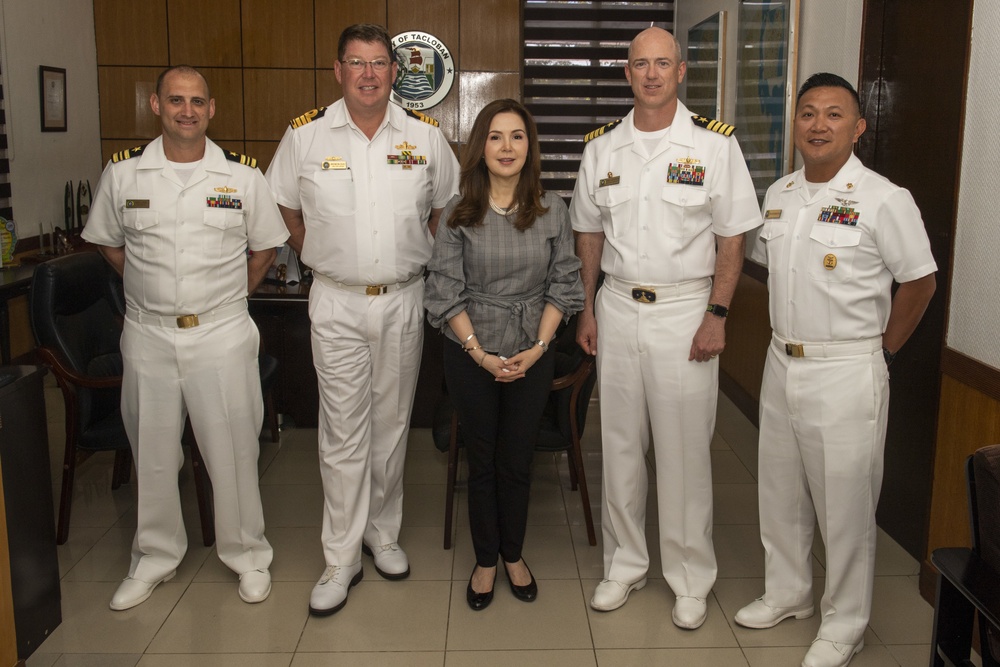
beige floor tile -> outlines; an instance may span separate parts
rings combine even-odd
[[[309,617],[301,636],[297,651],[306,652],[379,651],[395,652],[406,651],[444,651],[448,626],[448,606],[452,583],[448,581],[405,581],[389,582],[379,579],[375,573],[366,569],[365,578],[360,584],[352,588],[345,608],[329,617]]]
[[[146,655],[138,662],[137,667],[288,667],[293,657],[293,653],[272,653],[258,654],[245,653],[241,654],[214,655],[198,654],[180,654]]]
[[[598,612],[588,608],[594,645],[597,649],[638,648],[682,648],[711,647],[720,648],[737,647],[737,642],[714,596],[708,598],[708,616],[703,626],[695,631],[682,630],[673,625],[671,617],[675,596],[663,580],[651,579],[642,590],[632,592],[624,606],[612,612]],[[583,582],[589,595],[598,581]]]
[[[712,480],[714,484],[755,484],[755,478],[735,453],[730,450],[711,450],[712,464]]]
[[[52,667],[62,654],[56,653],[43,653],[39,651],[35,651],[26,661],[26,667]]]
[[[283,450],[276,455],[271,463],[263,473],[260,479],[260,485],[279,485],[283,484],[292,485],[320,485],[322,481],[319,472],[318,454],[316,450],[310,451],[305,448]]]
[[[927,643],[930,637],[933,620],[933,607],[920,596],[918,577],[875,576],[872,613],[869,625],[884,644],[914,644]]]
[[[86,479],[87,475],[78,476],[74,489],[71,512],[70,535],[77,526],[109,527],[130,511],[134,511],[136,498],[134,485],[124,485],[116,490],[111,490],[110,477],[110,467],[113,461],[112,456],[107,463],[108,469],[107,479],[96,481]],[[60,489],[57,485],[53,490],[53,501],[56,520],[58,520],[59,497]]]
[[[930,644],[918,644],[916,645],[890,645],[886,647],[899,664],[902,667],[918,666],[923,667],[929,664],[930,656]]]
[[[597,658],[601,667],[646,667],[650,665],[675,665],[687,667],[744,667],[748,664],[740,648],[695,648],[693,649],[639,649],[597,650]]]
[[[138,654],[125,654],[121,655],[109,654],[63,654],[53,665],[53,667],[134,667],[139,661],[142,656]]]
[[[444,521],[445,493],[446,486],[444,483],[438,484],[415,484],[405,483],[404,487],[403,510],[403,526],[443,527]],[[456,493],[455,513],[459,513],[459,506]]]
[[[726,396],[720,392],[717,411],[716,430],[727,443],[756,481],[758,469],[758,430]]]
[[[57,553],[59,564],[60,577],[64,576],[76,566],[78,562],[88,554],[95,544],[103,538],[109,529],[104,527],[94,527],[80,526],[71,528],[67,542],[57,546]]]
[[[439,452],[435,449],[412,449],[407,452],[404,468],[404,479],[408,483],[424,483],[445,484],[447,479],[447,454]]]
[[[455,550],[443,550],[443,527],[412,527],[404,524],[400,537],[400,544],[408,556],[411,572],[409,580],[416,581],[450,581],[453,561]],[[378,579],[378,574],[374,569],[372,557],[364,556],[362,560],[366,569],[366,576],[369,571]]]
[[[63,582],[61,586],[62,600],[62,622],[37,650],[42,653],[142,653],[148,646],[188,585],[170,582],[159,585],[147,601],[129,610],[116,613],[107,607],[117,587],[113,583]]]
[[[267,527],[264,532],[275,553],[269,569],[273,581],[290,581],[313,582],[319,578],[325,568],[325,564],[320,539],[320,531],[318,526],[302,527]],[[236,575],[216,557],[214,551],[205,561],[202,567],[195,576],[194,581],[200,583],[212,582],[227,583],[236,581]]]
[[[576,564],[580,578],[584,580],[591,579],[602,580],[604,575],[603,554],[601,527],[598,523],[595,528],[597,540],[597,545],[592,547],[589,543],[585,525],[581,524],[571,524],[570,527],[576,560]],[[585,590],[588,600],[592,591]]]
[[[882,529],[877,528],[877,539],[875,569],[875,576],[900,576],[919,575],[920,569],[920,563],[897,543]]]
[[[496,586],[494,600],[488,608],[479,612],[469,609],[466,600],[466,586],[459,582],[453,584],[448,622],[448,651],[479,650],[495,651],[529,649],[579,649],[592,648],[583,593],[578,580],[550,580],[539,583],[539,597],[532,603],[517,601],[503,585]]]
[[[798,667],[808,649],[804,647],[788,648],[745,648],[744,652],[748,659],[751,667]],[[850,667],[899,667],[897,661],[884,646],[876,645],[872,646],[866,642],[865,648],[851,660]]]
[[[260,489],[266,528],[279,527],[290,527],[319,526],[322,518],[323,502],[323,493],[321,484],[305,485],[281,484],[283,485],[262,485]]]
[[[710,445],[710,448],[714,450],[726,451],[730,451],[732,449],[728,443],[721,435],[717,430],[713,435]]]
[[[236,582],[226,583],[191,583],[147,649],[147,653],[287,653],[294,652],[308,613],[307,602],[311,584],[303,582],[274,582],[268,600],[258,604],[246,604],[239,598]]]
[[[758,492],[756,484],[724,484],[716,482],[713,486],[713,515],[714,525],[739,524],[759,524],[758,501]]]
[[[713,529],[713,540],[718,566],[718,579],[750,577],[762,577],[764,572],[764,550],[760,538],[760,533],[758,525],[715,525]]]
[[[520,667],[579,667],[598,666],[592,649],[585,650],[527,650],[505,651],[449,651],[446,656],[445,667],[483,667],[516,665]]]
[[[367,667],[441,667],[445,661],[445,653],[440,651],[427,651],[417,652],[410,651],[406,652],[378,652],[308,653],[300,652],[295,655],[290,667],[356,667],[360,665]]]

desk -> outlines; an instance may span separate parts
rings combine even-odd
[[[260,331],[265,350],[279,361],[278,377],[273,390],[278,413],[289,415],[297,426],[316,428],[318,420],[318,386],[312,357],[308,308],[309,286],[300,284],[281,287],[264,283],[249,299],[249,311]],[[441,394],[443,380],[442,337],[425,322],[424,342],[420,372],[414,405],[411,415],[411,426],[431,428],[435,407]]]
[[[14,298],[28,294],[36,264],[5,267],[0,270],[0,363],[5,365],[10,362],[11,352],[9,310],[8,302]]]

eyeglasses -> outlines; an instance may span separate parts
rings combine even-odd
[[[377,72],[385,71],[389,67],[390,63],[387,59],[378,59],[371,61],[366,61],[356,58],[349,59],[340,61],[353,71],[360,72],[364,70],[367,65],[371,65],[372,69]]]

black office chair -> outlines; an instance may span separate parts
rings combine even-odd
[[[940,548],[932,552],[931,561],[938,571],[938,587],[931,647],[931,667],[972,665],[970,658],[973,635],[973,621],[978,612],[980,636],[980,651],[983,667],[1000,667],[1000,540],[1000,444],[978,450],[966,460],[972,541],[972,548]]]
[[[119,311],[120,280],[98,253],[80,251],[38,265],[34,273],[29,299],[30,318],[40,357],[52,370],[64,397],[66,438],[57,537],[57,544],[64,544],[68,537],[76,465],[97,451],[116,451],[112,476],[112,490],[129,481],[132,467],[131,451],[120,412],[122,362],[120,347],[123,309]],[[196,445],[191,448],[205,546],[214,544],[214,526],[208,480]]]
[[[555,371],[551,391],[542,419],[536,451],[549,452],[567,451],[572,491],[579,489],[584,512],[589,544],[594,547],[597,543],[584,468],[580,442],[583,432],[590,400],[596,381],[595,360],[575,343],[575,318],[572,319],[552,344],[556,354]],[[463,444],[459,419],[445,390],[435,410],[433,434],[436,447],[441,451],[448,453],[448,464],[444,532],[444,549],[451,549],[455,489],[458,467],[458,451]]]

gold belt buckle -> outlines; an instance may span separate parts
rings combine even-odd
[[[386,285],[377,284],[379,285],[370,285],[366,286],[365,293],[368,296],[377,296],[386,293],[387,289]]]
[[[188,315],[177,316],[176,320],[178,328],[185,329],[194,327],[199,325],[198,314],[190,314]]]
[[[802,344],[785,343],[785,350],[787,355],[796,358],[800,358],[805,356],[803,346]]]
[[[632,289],[632,298],[637,301],[643,303],[654,303],[656,299],[655,289],[651,287],[636,287]]]

